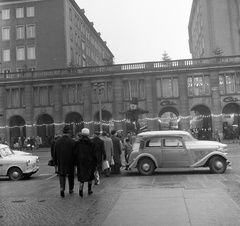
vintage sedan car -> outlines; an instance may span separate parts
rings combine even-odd
[[[137,168],[140,174],[145,175],[151,175],[156,168],[162,169],[163,171],[192,170],[195,168],[204,167],[209,167],[211,173],[224,173],[227,167],[230,163],[227,158],[227,145],[214,141],[200,141],[194,138],[189,132],[176,130],[172,131],[153,131],[143,132],[137,135],[135,142],[133,145],[133,149],[128,158],[129,169]]]
[[[28,178],[33,174],[37,172],[39,168],[38,164],[39,160],[39,157],[37,156],[25,154],[20,153],[16,154],[11,150],[9,146],[2,144],[0,144],[0,176],[9,177],[9,179],[14,180],[20,180],[24,178]]]

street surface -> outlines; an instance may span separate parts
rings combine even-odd
[[[196,170],[189,172],[175,172],[163,173],[158,170],[151,176],[140,176],[136,170],[127,171],[123,170],[121,175],[112,175],[109,177],[102,176],[100,185],[93,185],[93,195],[87,196],[87,184],[85,184],[84,191],[84,197],[80,198],[78,194],[79,185],[76,178],[74,192],[71,196],[68,192],[68,187],[66,185],[65,198],[60,198],[58,177],[54,172],[54,168],[47,165],[50,155],[50,149],[40,149],[32,153],[40,156],[39,171],[29,179],[15,182],[4,178],[0,178],[0,226],[12,225],[21,226],[39,226],[43,225],[48,226],[55,225],[59,226],[72,225],[96,225],[117,226],[122,225],[126,226],[131,225],[177,225],[189,226],[208,225],[212,226],[225,225],[229,225],[236,226],[240,225],[240,147],[238,143],[228,145],[229,152],[228,156],[233,165],[223,174],[210,174],[208,170]]]

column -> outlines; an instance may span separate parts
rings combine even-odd
[[[56,82],[53,87],[54,103],[54,123],[56,123],[54,127],[55,129],[55,134],[57,134],[61,133],[62,128],[61,123],[63,122],[62,107],[62,89],[61,84],[60,82]]]
[[[34,121],[33,116],[33,105],[34,107],[33,98],[33,91],[32,86],[31,84],[27,84],[26,86],[25,84],[25,102],[26,106],[25,117],[26,124],[29,125],[33,125]],[[30,127],[26,127],[26,136],[29,137],[35,135],[34,132],[34,128],[31,126]]]

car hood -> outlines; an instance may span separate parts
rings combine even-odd
[[[15,153],[13,154],[20,155],[32,155],[32,153],[21,151],[15,150],[11,150]]]
[[[228,145],[215,141],[202,140],[198,141],[200,140],[196,140],[194,141],[187,141],[185,142],[186,146],[191,148],[194,147],[199,147],[197,148],[205,147],[203,148],[210,147],[217,147],[226,148],[227,146]]]
[[[28,155],[18,155],[12,154],[14,155],[11,155],[4,157],[4,161],[10,161],[11,163],[16,162],[21,162],[30,160],[31,163],[37,162],[39,157],[38,156]]]

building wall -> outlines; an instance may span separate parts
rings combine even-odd
[[[85,68],[78,68],[74,71],[65,69],[61,70],[26,72],[23,77],[21,73],[0,74],[0,122],[0,137],[10,139],[10,132],[16,125],[18,129],[22,126],[26,127],[26,136],[34,136],[39,135],[40,128],[45,122],[40,120],[42,117],[49,116],[54,122],[48,121],[46,130],[51,131],[52,126],[54,134],[61,133],[62,126],[66,123],[66,119],[70,113],[75,113],[80,115],[83,121],[71,121],[79,129],[84,126],[89,128],[93,134],[99,124],[97,117],[99,113],[99,104],[98,99],[93,99],[94,91],[94,85],[97,83],[105,83],[105,99],[102,99],[102,111],[112,116],[106,120],[103,114],[103,120],[108,121],[113,121],[114,123],[107,122],[109,129],[123,130],[127,132],[126,112],[130,109],[130,105],[133,97],[138,97],[138,107],[143,110],[147,110],[149,112],[141,114],[139,119],[145,121],[149,130],[160,130],[159,120],[165,112],[172,112],[178,117],[179,123],[179,129],[188,130],[190,126],[191,112],[196,111],[200,113],[201,119],[206,121],[203,127],[208,129],[219,128],[220,134],[222,134],[222,126],[225,116],[229,118],[231,114],[237,114],[235,118],[232,118],[232,123],[236,123],[240,124],[239,114],[240,114],[239,104],[240,100],[239,96],[240,92],[240,56],[235,57],[220,57],[221,61],[215,58],[189,60],[172,61],[167,65],[162,62],[138,64],[116,65],[105,67]],[[23,99],[25,100],[21,106],[14,99],[16,90],[20,88],[24,90]],[[25,121],[25,125],[19,125],[11,124],[13,118],[19,116]],[[38,104],[38,96],[37,91],[45,87],[49,87],[49,94],[45,95],[43,91],[39,97],[41,100]],[[66,102],[66,97],[71,96],[70,93],[78,93],[75,97],[79,98],[72,102]],[[130,97],[126,94],[129,87],[124,85],[127,81],[135,96]],[[224,89],[220,86],[221,76],[224,76]],[[232,76],[231,85],[228,78]],[[158,86],[159,79],[162,85]],[[69,90],[65,90],[67,85]],[[173,89],[170,93],[168,89]],[[46,103],[46,99],[51,100]],[[192,88],[194,92],[192,95]]]
[[[223,55],[228,56],[236,55],[240,54],[240,39],[239,30],[240,26],[239,22],[240,18],[239,13],[240,6],[239,1],[231,0],[193,0],[191,12],[189,22],[189,45],[191,53],[193,58],[206,57],[210,57],[214,56],[213,50],[218,46],[222,49]]]

